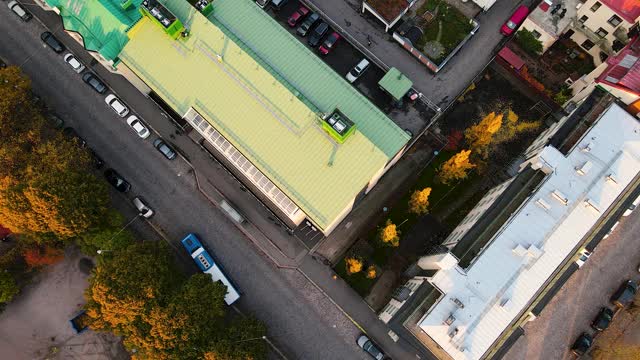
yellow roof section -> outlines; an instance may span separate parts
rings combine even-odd
[[[189,19],[190,37],[173,40],[151,21],[144,17],[129,33],[130,39],[120,56],[121,60],[179,113],[183,115],[193,106],[202,116],[304,211],[321,229],[332,223],[375,175],[388,161],[390,157],[357,130],[342,144],[337,144],[322,128],[316,110],[309,107],[217,27],[197,12]]]

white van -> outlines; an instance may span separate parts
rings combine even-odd
[[[369,67],[370,63],[367,59],[363,59],[346,75],[346,79],[351,83],[355,82],[366,70]]]

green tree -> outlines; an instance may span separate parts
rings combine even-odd
[[[536,56],[541,54],[543,50],[543,46],[542,42],[533,36],[533,33],[524,28],[516,33],[515,39],[517,44],[525,51],[531,55]]]
[[[118,212],[114,210],[110,210],[103,219],[103,223],[90,229],[86,232],[80,235],[76,240],[82,252],[86,254],[95,254],[98,249],[119,250],[125,248],[133,243],[133,235],[128,231],[123,229],[125,222],[124,217]]]
[[[225,337],[211,343],[204,355],[204,360],[250,360],[265,359],[267,352],[267,344],[262,338],[266,333],[266,328],[261,322],[253,317],[244,317],[234,321],[227,329]]]
[[[11,301],[15,295],[17,295],[19,291],[19,288],[12,274],[6,271],[0,270],[0,303],[5,303]]]

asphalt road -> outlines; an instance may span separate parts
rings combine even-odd
[[[32,78],[34,91],[89,143],[107,163],[107,167],[113,167],[132,183],[132,191],[127,197],[143,195],[157,213],[151,221],[180,253],[179,240],[188,232],[197,232],[220,261],[244,295],[239,302],[239,309],[251,312],[267,323],[270,337],[289,359],[368,359],[354,343],[359,330],[297,271],[276,268],[256,251],[255,247],[232,225],[226,217],[196,190],[194,178],[186,162],[180,159],[168,162],[150,144],[158,135],[152,135],[148,140],[141,140],[104,103],[104,97],[96,93],[81,81],[81,77],[62,61],[62,57],[44,46],[38,37],[45,28],[35,19],[25,25],[5,6],[0,6],[0,56],[10,64],[20,66]],[[151,126],[169,140],[175,128],[149,100],[134,107]],[[88,65],[90,57],[62,31],[59,23],[51,30]],[[129,101],[142,98],[139,93],[124,97]],[[120,203],[126,200],[121,196],[115,196],[113,202]]]
[[[586,263],[569,278],[562,288],[543,310],[538,318],[524,326],[525,334],[519,338],[505,356],[504,360],[537,359],[574,359],[569,350],[576,338],[584,331],[594,334],[590,324],[602,306],[606,306],[612,309],[615,307],[609,302],[611,296],[623,282],[629,279],[639,281],[638,266],[640,262],[640,248],[637,242],[637,235],[640,231],[640,211],[636,211],[627,217],[623,217],[615,231],[607,238],[602,240]]]

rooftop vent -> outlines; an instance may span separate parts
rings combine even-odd
[[[354,123],[342,113],[337,109],[336,109],[327,117],[323,119],[322,126],[329,134],[334,139],[338,142],[342,143],[354,132],[356,127]]]
[[[444,324],[449,326],[453,324],[453,323],[456,319],[453,313],[452,313],[445,319]]]
[[[452,338],[456,336],[458,334],[459,330],[457,327],[455,328],[448,334],[450,338]]]
[[[184,29],[183,25],[171,11],[164,7],[161,3],[156,0],[144,0],[138,10],[144,15],[152,19],[157,24],[163,27],[164,31],[173,38],[177,38]]]
[[[521,244],[517,244],[517,245],[513,250],[514,253],[519,256],[523,256],[527,253],[527,249],[524,248]]]
[[[616,184],[618,184],[618,182],[613,173],[606,175],[606,180],[609,182]]]
[[[592,199],[589,199],[585,200],[585,207],[590,208],[598,213],[600,213],[600,210],[597,203],[595,203]]]
[[[588,143],[582,147],[581,148],[580,150],[583,152],[590,152],[593,148],[594,144],[592,143]]]
[[[542,254],[542,250],[540,250],[537,246],[532,244],[527,249],[527,253],[530,257],[537,258],[541,256]]]
[[[456,304],[460,309],[464,308],[464,304],[457,298],[451,298],[451,301]]]
[[[575,168],[575,169],[578,174],[583,176],[587,174],[594,164],[589,161],[587,161],[581,166]]]
[[[549,204],[541,198],[538,198],[536,201],[536,205],[537,205],[545,210],[545,211],[550,210],[551,206],[550,204]]]
[[[564,205],[567,205],[568,203],[568,198],[562,193],[558,190],[556,188],[551,194],[554,198]]]

